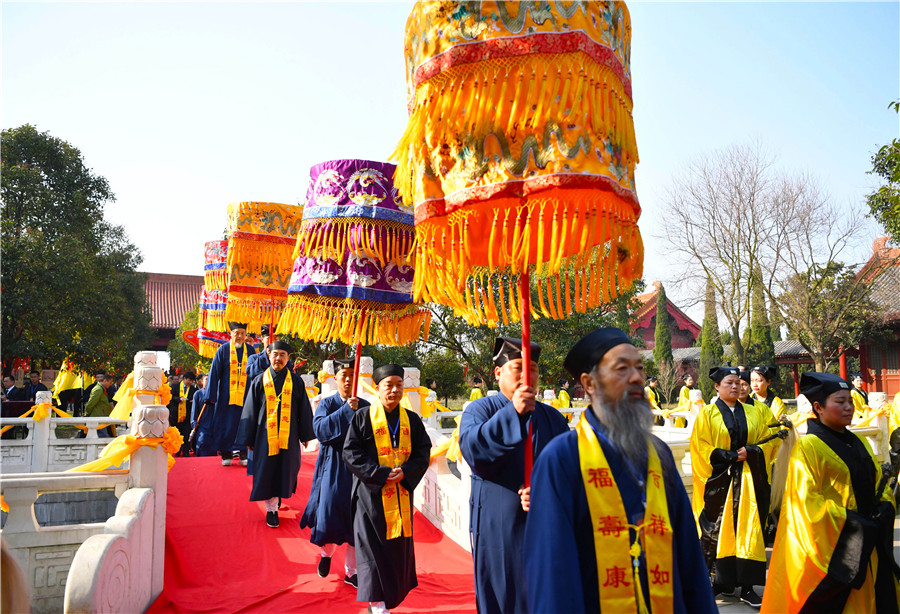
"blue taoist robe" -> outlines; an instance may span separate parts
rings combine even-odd
[[[307,393],[300,377],[284,368],[277,372],[272,369],[274,392],[281,395],[286,378],[292,378],[291,407],[288,442],[288,448],[279,450],[276,454],[269,455],[267,423],[267,408],[263,377],[259,374],[248,386],[248,391],[235,441],[239,445],[253,448],[253,484],[250,501],[259,501],[275,497],[290,498],[296,489],[301,461],[301,442],[308,442],[313,438],[312,425],[312,413]],[[280,401],[277,410],[277,420],[280,425],[282,406]]]
[[[213,455],[217,452],[230,452],[233,448],[238,424],[249,387],[250,380],[248,379],[241,405],[229,405],[230,357],[230,342],[220,346],[215,353],[210,369],[207,384],[207,408],[203,416],[202,421],[208,429],[208,437],[198,442],[198,455]],[[248,363],[255,350],[245,342],[242,347],[237,349],[238,360],[243,362],[245,378]],[[208,454],[199,453],[202,447]]]
[[[567,421],[559,411],[548,405],[538,402],[532,416],[519,416],[509,398],[499,394],[479,399],[468,406],[462,416],[460,427],[460,449],[473,474],[470,503],[470,533],[474,563],[476,603],[479,614],[495,614],[527,612],[523,559],[523,551],[526,514],[522,509],[518,490],[524,483],[524,450],[529,420],[533,421],[533,447],[535,459],[553,438],[568,431]]]
[[[354,546],[351,502],[353,475],[343,462],[342,453],[347,430],[356,412],[336,393],[320,401],[313,418],[313,429],[320,446],[308,502],[300,522],[301,528],[311,528],[310,542],[316,545],[347,543]],[[359,412],[370,406],[368,401],[359,398]]]
[[[601,612],[592,522],[580,469],[576,431],[572,431],[550,443],[535,464],[532,480],[531,500],[525,535],[525,570],[530,614],[562,613],[572,614]],[[680,614],[717,613],[690,503],[668,446],[654,437],[663,470],[669,517],[673,530],[673,612]],[[631,524],[644,516],[641,489],[624,459],[605,436],[605,431],[590,409],[584,414],[597,435],[621,495],[624,507]],[[641,554],[641,584],[649,608],[647,565]],[[646,477],[646,456],[641,466],[634,469]]]

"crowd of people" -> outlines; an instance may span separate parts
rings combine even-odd
[[[699,398],[692,375],[685,375],[677,407],[693,413],[689,434],[693,487],[689,498],[669,447],[653,433],[654,415],[663,412],[656,377],[645,378],[643,360],[627,335],[617,328],[601,328],[580,339],[567,354],[563,365],[590,403],[572,429],[560,409],[570,406],[565,379],[552,406],[528,383],[538,380],[541,347],[531,343],[531,364],[524,364],[522,340],[498,337],[492,354],[498,394],[484,395],[478,380],[459,424],[459,448],[471,471],[470,526],[478,614],[514,612],[715,612],[715,595],[738,592],[741,601],[768,612],[898,612],[900,570],[892,554],[895,493],[867,441],[848,429],[855,416],[872,414],[862,388],[828,373],[804,373],[798,387],[811,405],[806,434],[795,443],[784,401],[771,389],[776,370],[767,366],[717,366],[707,374],[717,393],[708,403]],[[327,577],[337,548],[345,546],[343,580],[375,614],[397,607],[417,584],[412,517],[414,491],[429,466],[431,443],[419,415],[403,407],[403,366],[388,364],[374,369],[375,399],[371,403],[355,395],[353,357],[334,361],[337,393],[320,399],[314,413],[303,381],[292,371],[292,346],[265,331],[261,353],[246,343],[246,325],[231,322],[231,341],[218,348],[208,376],[190,372],[171,378],[170,420],[186,439],[181,455],[219,456],[222,465],[245,464],[253,482],[250,500],[264,502],[266,525],[278,529],[281,500],[296,494],[302,449],[315,438],[319,444],[313,482],[300,523],[319,550],[318,575]],[[88,415],[108,415],[110,376],[100,373],[86,403]],[[767,567],[767,545],[775,544]],[[6,381],[5,397],[15,394]]]

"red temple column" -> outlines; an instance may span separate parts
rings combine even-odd
[[[792,371],[794,382],[795,398],[799,396],[800,392],[799,385],[799,379],[800,379],[798,366],[797,362],[792,365]]]
[[[868,393],[868,382],[870,374],[868,364],[868,355],[867,346],[860,344],[859,348],[860,368],[863,381],[862,387],[865,392]],[[874,377],[873,382],[874,384]]]
[[[840,377],[848,381],[848,373],[846,359],[846,354],[844,350],[843,346],[839,346],[839,361]]]

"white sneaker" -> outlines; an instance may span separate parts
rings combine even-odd
[[[242,459],[239,461],[241,466],[248,466],[248,460],[246,459]]]
[[[221,462],[222,462],[222,466],[231,466],[232,464],[232,459],[228,458],[223,458]]]

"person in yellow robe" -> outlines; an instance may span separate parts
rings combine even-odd
[[[863,388],[864,382],[861,374],[854,372],[851,376],[852,387],[851,392],[851,397],[854,409],[856,419],[864,419],[868,416],[871,409],[868,404],[868,397],[866,392]]]
[[[776,374],[776,368],[768,366],[754,366],[750,372],[750,384],[754,400],[765,404],[771,411],[776,420],[781,418],[786,412],[786,407],[782,399],[775,394],[771,387],[771,381]]]
[[[473,387],[470,393],[469,401],[471,402],[475,401],[484,397],[484,395],[481,388],[482,382],[481,378],[477,376],[473,378]]]
[[[556,405],[557,409],[567,409],[571,408],[571,398],[568,392],[569,383],[567,379],[561,379],[559,382],[559,392],[557,396],[557,403]]]
[[[660,403],[660,396],[657,389],[658,383],[658,378],[652,376],[647,380],[647,384],[644,389],[646,397],[652,410],[661,410]]]
[[[807,434],[799,439],[791,452],[777,536],[771,560],[762,608],[762,612],[823,612],[897,613],[900,599],[899,569],[893,559],[892,548],[895,507],[890,489],[881,490],[882,472],[867,441],[848,430],[854,414],[850,384],[836,375],[824,373],[803,373],[800,382],[800,390],[812,404],[817,418],[809,420]]]
[[[889,420],[890,448],[891,463],[896,468],[900,462],[900,391],[898,391],[895,396],[892,402],[888,403],[888,407],[885,408]]]
[[[691,406],[690,397],[690,391],[694,389],[694,378],[690,373],[683,375],[683,385],[680,390],[677,411],[689,411]]]
[[[685,411],[690,412],[692,408],[692,404],[690,398],[690,393],[694,388],[694,377],[689,373],[682,376],[684,384],[679,393],[678,405],[675,411]],[[675,426],[681,427],[685,427],[687,423],[684,417],[675,417]]]
[[[766,554],[763,531],[769,509],[769,486],[768,467],[774,442],[756,445],[770,434],[769,427],[771,414],[752,404],[743,404],[738,399],[742,381],[737,367],[714,367],[709,373],[719,397],[715,403],[706,405],[699,413],[691,434],[690,449],[693,473],[692,504],[709,570],[713,575],[713,593],[733,593],[736,587],[741,587],[740,599],[751,606],[759,607],[761,600],[754,588],[766,583]]]

